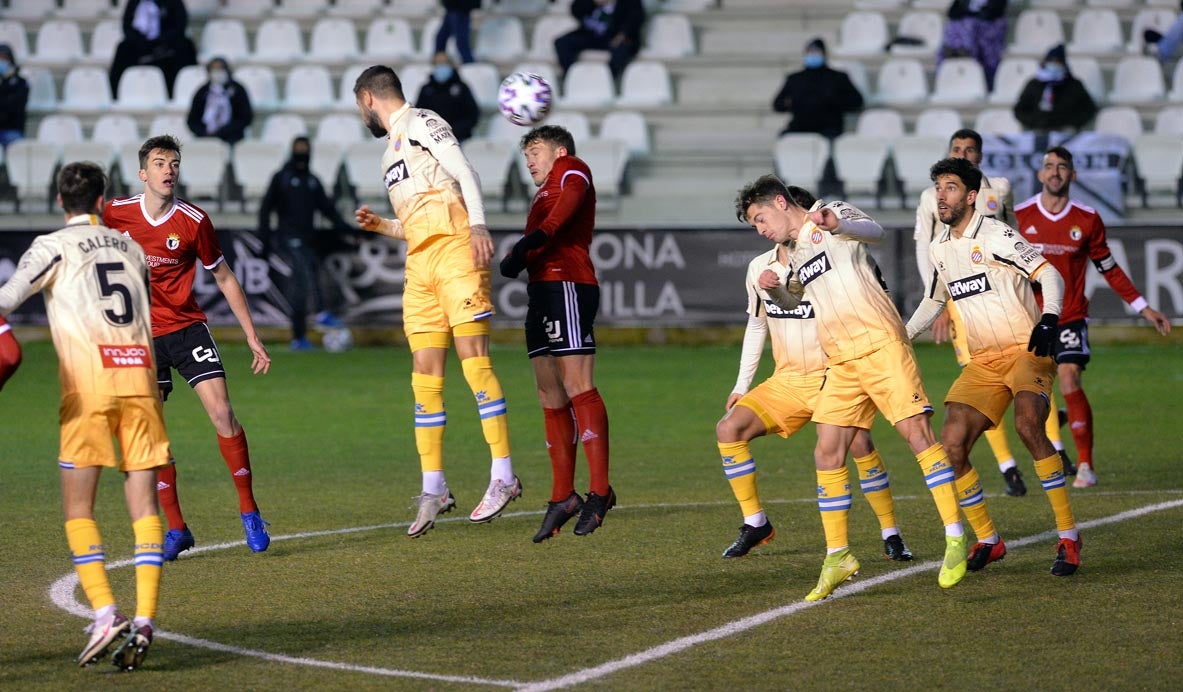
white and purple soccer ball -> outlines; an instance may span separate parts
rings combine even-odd
[[[521,126],[533,125],[544,119],[549,113],[554,99],[554,93],[550,84],[539,75],[523,72],[515,72],[504,79],[499,88],[498,95],[498,104],[500,111],[509,121]]]

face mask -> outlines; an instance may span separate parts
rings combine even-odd
[[[13,65],[7,60],[0,60],[0,75],[8,74]]]
[[[1042,67],[1038,72],[1037,77],[1040,81],[1055,82],[1063,80],[1066,75],[1066,68],[1059,64],[1051,63]]]
[[[364,112],[364,121],[371,134],[376,138],[380,138],[387,135],[387,131],[382,125],[376,113],[371,110]]]
[[[436,65],[433,71],[433,78],[438,82],[445,82],[451,79],[454,73],[453,68],[449,65]]]
[[[224,85],[228,83],[229,79],[229,73],[223,70],[215,70],[210,72],[210,78],[211,82],[220,85]]]
[[[310,152],[301,152],[291,154],[291,160],[294,166],[298,169],[307,169],[310,161]]]
[[[825,58],[823,55],[815,53],[807,53],[804,58],[804,64],[807,69],[815,69],[824,66],[825,62]]]

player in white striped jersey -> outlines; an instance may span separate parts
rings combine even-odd
[[[785,186],[777,177],[768,174],[741,190],[735,212],[766,238],[787,247],[791,268],[789,283],[768,293],[781,307],[793,309],[806,298],[816,310],[820,343],[827,357],[827,372],[811,419],[817,424],[818,441],[815,451],[819,504],[827,542],[827,555],[817,587],[805,597],[812,601],[827,597],[833,589],[856,574],[860,566],[848,546],[849,477],[844,460],[859,429],[865,429],[876,408],[896,427],[917,457],[945,527],[946,552],[937,583],[948,589],[965,578],[967,544],[953,487],[953,473],[929,423],[931,408],[901,319],[886,290],[879,269],[865,246],[884,237],[881,226],[861,211],[843,202],[823,203],[804,190]]]
[[[745,556],[751,548],[772,540],[776,533],[765,515],[757,493],[756,466],[749,444],[751,440],[772,433],[788,438],[810,421],[825,372],[825,355],[819,346],[812,304],[804,301],[791,311],[780,308],[766,291],[783,285],[789,271],[787,247],[780,244],[750,261],[745,282],[749,315],[736,384],[726,403],[727,412],[715,428],[724,471],[745,517],[736,541],[722,554],[726,558]],[[852,444],[862,492],[879,519],[885,554],[891,560],[905,561],[913,559],[897,529],[889,478],[868,430],[861,429]],[[771,334],[775,373],[749,392],[767,336]],[[865,425],[869,428],[875,412],[869,411]]]
[[[960,502],[979,540],[970,553],[968,568],[973,571],[1005,556],[1006,549],[986,511],[980,482],[968,459],[973,443],[988,429],[998,424],[1013,400],[1016,430],[1035,460],[1035,468],[1054,511],[1060,539],[1051,573],[1063,577],[1074,573],[1079,565],[1081,541],[1069,503],[1061,459],[1045,432],[1055,368],[1051,355],[1064,291],[1064,280],[1039,252],[1007,225],[972,211],[980,183],[981,172],[967,160],[951,158],[940,161],[931,168],[942,223],[948,227],[929,247],[934,271],[929,292],[907,324],[909,338],[926,331],[951,300],[957,303],[966,331],[970,359],[946,396],[946,415],[941,433],[942,443],[954,468]],[[1032,283],[1039,283],[1043,297],[1043,314],[1039,318]]]

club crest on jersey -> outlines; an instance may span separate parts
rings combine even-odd
[[[1077,241],[1081,240],[1083,234],[1081,230],[1078,226],[1073,226],[1069,232],[1069,236],[1073,241]]]
[[[974,246],[972,249],[970,257],[972,263],[977,264],[982,264],[984,261],[984,256],[982,251],[980,247]]]
[[[787,310],[775,304],[773,301],[766,299],[764,302],[767,316],[771,318],[792,319],[814,319],[814,312],[812,304],[807,301],[800,302],[797,307],[792,310]]]
[[[998,204],[997,200],[995,196],[992,195],[987,198],[986,202],[986,206],[988,210],[992,212],[996,212],[998,208]]]
[[[990,286],[985,272],[948,283],[948,289],[950,294],[954,301],[974,295],[978,295],[990,291]]]
[[[392,188],[397,184],[404,181],[408,176],[407,166],[404,160],[399,160],[394,163],[385,171],[384,178],[384,184],[388,190]]]
[[[402,143],[401,134],[396,139],[393,145],[393,148],[395,152],[401,151]]]
[[[822,234],[820,230],[815,228],[815,229],[811,234],[810,239],[813,244],[820,244],[822,241]]]
[[[180,238],[178,234],[174,233],[171,233],[167,236],[165,244],[168,249],[174,251],[178,249],[180,245]]]
[[[831,268],[827,255],[823,252],[808,260],[798,271],[798,275],[802,284],[807,285],[811,282],[830,270]]]

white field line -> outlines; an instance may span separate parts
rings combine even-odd
[[[297,657],[234,646],[163,630],[156,630],[157,637],[203,648],[276,662],[383,676],[411,678],[512,688],[521,692],[540,692],[559,689],[587,682],[632,667],[668,656],[700,644],[731,636],[782,617],[872,588],[878,585],[938,568],[941,561],[929,561],[844,586],[828,599],[816,602],[797,602],[738,620],[707,631],[685,637],[609,662],[552,679],[530,683],[518,681],[440,674],[348,664],[304,657]],[[92,615],[91,609],[76,599],[79,582],[76,573],[70,572],[57,579],[49,588],[50,599],[56,606],[70,614],[89,619]],[[1081,529],[1125,521],[1154,512],[1183,506],[1183,499],[1156,504],[1081,523]],[[297,533],[271,537],[273,541],[281,541],[407,527],[410,522],[393,523]],[[733,501],[690,503],[662,503],[642,505],[619,505],[616,509],[659,509],[727,505]],[[1055,531],[1049,531],[1007,542],[1010,549],[1055,537]],[[233,541],[192,548],[186,553],[195,554],[243,546],[243,541]],[[1182,490],[1134,491],[1089,493],[1099,495],[1176,494]],[[133,558],[107,563],[108,570],[134,566]],[[502,514],[504,518],[541,515],[543,511],[521,511]],[[764,501],[770,505],[817,501],[810,498]],[[466,517],[442,518],[437,524],[465,521]],[[896,501],[919,499],[919,497],[899,496]]]

